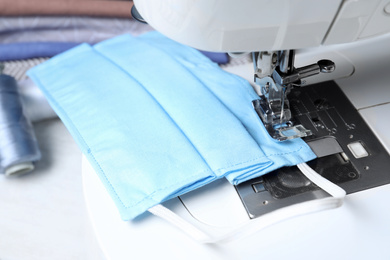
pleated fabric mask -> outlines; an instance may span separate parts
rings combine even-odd
[[[56,112],[65,124],[97,173],[115,202],[124,220],[132,219],[154,206],[166,200],[188,192],[225,176],[233,185],[257,177],[282,166],[293,165],[316,158],[314,154],[301,139],[279,143],[269,137],[250,102],[258,97],[248,82],[237,76],[225,72],[198,51],[168,39],[157,32],[151,32],[138,37],[123,35],[92,46],[84,44],[57,56],[31,70],[27,73],[42,90]]]

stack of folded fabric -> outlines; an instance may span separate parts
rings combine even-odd
[[[110,1],[80,0],[58,1],[36,0],[31,1],[19,0],[14,1],[2,0],[0,4],[0,61],[4,66],[3,73],[14,77],[18,82],[18,87],[23,103],[25,113],[31,121],[38,121],[56,116],[39,90],[25,75],[26,70],[53,56],[63,52],[84,42],[92,43],[106,39],[132,30],[138,34],[152,29],[145,25],[139,25],[131,19],[130,10],[132,6],[132,1]]]

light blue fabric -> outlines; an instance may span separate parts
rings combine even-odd
[[[218,178],[225,177],[231,182],[236,184],[285,165],[292,165],[313,159],[314,155],[301,139],[279,143],[269,137],[252,107],[251,101],[257,97],[249,83],[239,77],[225,72],[198,51],[171,41],[155,31],[136,38],[126,34],[106,41],[91,47],[85,43],[30,70],[28,74],[43,91],[53,107],[63,121],[102,180],[116,204],[124,220],[132,219],[156,204],[204,185]]]

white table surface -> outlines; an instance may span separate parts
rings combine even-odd
[[[34,127],[40,147],[42,158],[36,165],[36,169],[32,172],[22,176],[10,178],[0,175],[0,260],[59,260],[72,259],[99,260],[104,258],[95,238],[90,221],[87,214],[82,185],[81,166],[81,153],[67,130],[59,119],[54,119],[36,123]]]

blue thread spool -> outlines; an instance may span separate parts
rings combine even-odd
[[[24,115],[20,98],[17,89],[16,81],[13,77],[6,75],[0,75],[0,173],[3,173],[8,176],[25,173],[34,169],[34,162],[40,159],[41,156],[36,138],[31,124]]]

